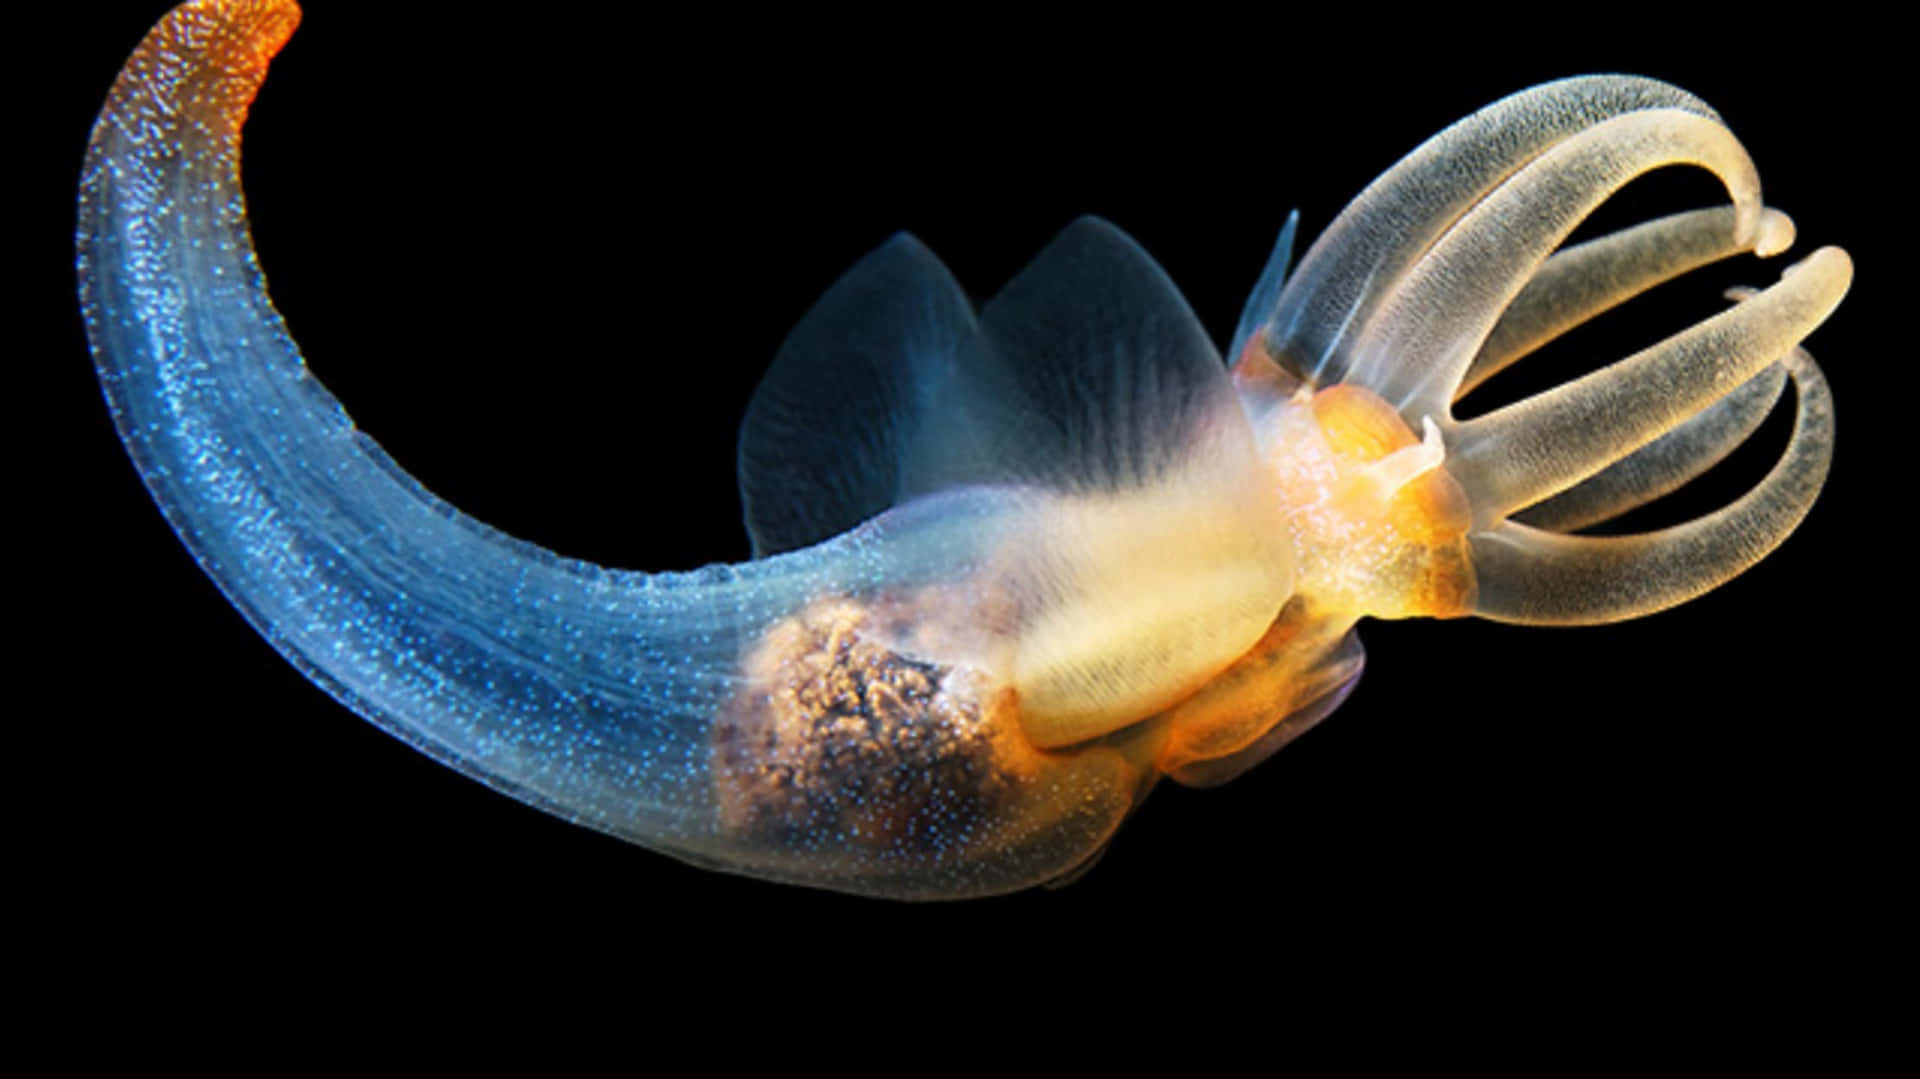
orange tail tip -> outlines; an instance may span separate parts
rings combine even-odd
[[[158,89],[181,80],[202,81],[205,93],[191,97],[238,128],[259,89],[271,60],[286,44],[301,21],[302,12],[296,0],[192,0],[175,8],[152,30],[129,61],[115,90],[115,99],[151,97]]]

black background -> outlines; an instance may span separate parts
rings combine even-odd
[[[120,62],[166,3],[122,3],[48,18],[49,63],[28,110],[49,132],[18,164],[37,185],[9,259],[27,272],[22,309],[45,338],[15,359],[34,381],[13,403],[32,439],[13,533],[27,553],[33,641],[15,677],[54,691],[22,714],[26,835],[48,869],[41,889],[83,940],[221,958],[268,956],[314,941],[371,941],[402,957],[429,940],[503,956],[590,952],[608,964],[887,954],[957,975],[1045,947],[1246,966],[1283,987],[1308,953],[1431,955],[1437,965],[1668,976],[1826,972],[1884,947],[1874,912],[1911,838],[1896,837],[1893,733],[1913,715],[1878,651],[1911,639],[1903,621],[1910,533],[1888,508],[1911,497],[1898,407],[1912,379],[1906,342],[1880,334],[1908,288],[1888,235],[1910,213],[1875,133],[1882,90],[1863,27],[1791,36],[1719,26],[1645,32],[1557,26],[1432,24],[1346,27],[1119,21],[1069,32],[984,15],[966,31],[906,21],[673,20],[631,12],[486,20],[444,6],[315,3],[256,104],[245,164],[256,239],[278,303],[314,368],[360,422],[429,487],[480,519],[565,554],[636,569],[683,568],[746,556],[732,474],[734,430],[756,378],[788,328],[844,267],[899,228],[918,233],[982,299],[1078,213],[1106,215],[1159,257],[1214,334],[1225,337],[1287,209],[1299,207],[1307,241],[1371,178],[1434,130],[1504,94],[1567,73],[1625,69],[1683,84],[1720,109],[1801,231],[1796,253],[1839,242],[1857,257],[1856,292],[1810,343],[1837,395],[1840,442],[1829,487],[1802,530],[1757,569],[1702,600],[1643,621],[1578,631],[1424,622],[1364,625],[1369,671],[1342,712],[1259,770],[1218,791],[1157,790],[1092,874],[1065,890],[930,907],[879,903],[712,874],[553,820],[441,768],[338,707],[272,652],[209,585],[162,523],[124,457],[96,391],[71,296],[71,196],[89,124]],[[1747,260],[1678,285],[1542,358],[1541,380],[1637,348],[1713,310],[1724,284],[1771,282],[1779,266]],[[1615,225],[1715,197],[1703,173],[1639,182],[1604,212]],[[1694,509],[1738,493],[1785,440],[1776,422]]]

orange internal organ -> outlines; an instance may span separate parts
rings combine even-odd
[[[198,83],[185,93],[167,89],[169,95],[185,99],[207,134],[224,141],[236,137],[263,81],[270,61],[283,49],[302,19],[301,9],[294,0],[196,0],[176,8],[152,32],[130,60],[115,86],[115,99],[147,97],[185,79]]]
[[[1386,617],[1457,617],[1470,612],[1475,588],[1466,537],[1471,518],[1467,495],[1441,465],[1444,454],[1436,428],[1428,427],[1426,439],[1416,435],[1389,404],[1365,388],[1338,384],[1315,393],[1300,392],[1278,412],[1276,437],[1268,442],[1269,459],[1293,535],[1299,570],[1297,590],[1319,612]]]

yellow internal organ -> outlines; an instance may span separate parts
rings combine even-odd
[[[1195,468],[1132,492],[1052,497],[1016,549],[1005,552],[1025,611],[1010,658],[1011,680],[1019,694],[1021,722],[1031,742],[1042,749],[1066,746],[1103,735],[1158,713],[1191,694],[1253,647],[1269,629],[1294,588],[1293,556],[1272,493],[1254,468],[1239,476],[1209,476]]]
[[[1444,452],[1431,426],[1424,439],[1416,435],[1389,405],[1367,389],[1338,384],[1310,396],[1300,394],[1283,409],[1281,434],[1270,443],[1269,462],[1277,475],[1298,562],[1297,590],[1322,611],[1385,617],[1456,617],[1470,612],[1475,594],[1466,536],[1472,517],[1465,493],[1440,464]]]

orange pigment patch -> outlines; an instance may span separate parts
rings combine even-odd
[[[125,68],[115,92],[143,96],[143,88],[185,79],[192,90],[170,95],[186,101],[190,112],[217,122],[219,135],[237,134],[263,82],[270,63],[291,38],[302,18],[301,8],[292,0],[198,0],[178,7],[151,31]]]
[[[206,17],[214,21],[214,28],[203,44],[207,59],[237,76],[250,77],[256,81],[264,75],[271,60],[284,48],[301,21],[302,11],[294,0],[203,0],[182,10],[190,16],[204,12]]]
[[[1320,445],[1275,447],[1282,493],[1292,515],[1302,562],[1301,592],[1311,596],[1319,609],[1389,617],[1464,615],[1470,611],[1475,590],[1465,536],[1472,517],[1466,493],[1443,467],[1434,467],[1393,487],[1374,466],[1393,453],[1420,445],[1421,439],[1387,403],[1366,388],[1338,384],[1314,394],[1309,405]]]

